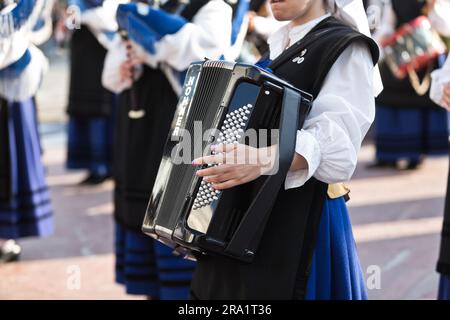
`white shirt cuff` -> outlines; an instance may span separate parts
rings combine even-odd
[[[295,149],[296,153],[304,157],[309,167],[306,169],[294,171],[288,171],[285,182],[285,189],[297,188],[303,186],[314,174],[319,166],[321,157],[321,153],[319,144],[315,137],[310,133],[304,130],[297,131],[296,147]]]

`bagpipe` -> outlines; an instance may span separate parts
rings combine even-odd
[[[393,35],[386,39],[381,43],[384,53],[384,60],[389,68],[393,75],[399,79],[403,79],[408,76],[413,87],[418,95],[423,95],[428,91],[430,84],[430,79],[429,75],[432,70],[426,70],[428,71],[422,83],[419,83],[417,72],[427,67],[431,68],[433,61],[447,50],[446,46],[437,32],[432,27],[429,20],[426,16],[419,16],[413,20],[399,27]]]
[[[218,254],[249,262],[253,259],[273,205],[291,164],[295,151],[296,136],[297,130],[302,128],[305,119],[311,108],[312,95],[301,91],[264,69],[251,65],[221,61],[207,60],[203,62],[193,63],[188,70],[163,154],[142,227],[143,232],[174,248],[175,252],[193,259],[198,254]],[[195,175],[197,169],[191,164],[192,148],[186,150],[187,141],[192,141],[204,155],[211,154],[210,145],[220,143],[244,143],[259,147],[266,145],[278,145],[278,170],[273,174],[262,176],[252,182],[222,191],[215,190],[210,183]],[[254,140],[245,138],[248,132],[262,132]],[[200,139],[196,134],[199,122],[201,124]],[[194,157],[199,156],[194,145]],[[263,133],[271,132],[270,137]]]

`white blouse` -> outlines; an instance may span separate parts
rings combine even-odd
[[[159,62],[167,63],[171,67],[179,71],[187,69],[192,62],[204,60],[205,57],[211,59],[217,59],[230,47],[231,37],[231,26],[232,12],[231,7],[222,0],[213,0],[202,7],[195,15],[191,23],[186,23],[176,34],[167,35],[155,44],[155,54],[150,54],[140,51],[145,58],[145,63],[155,68]]]
[[[349,180],[355,170],[357,162],[357,155],[360,149],[362,141],[374,119],[375,113],[375,103],[373,93],[373,75],[374,69],[372,57],[368,48],[364,44],[356,43],[349,46],[340,56],[329,71],[319,95],[314,100],[312,109],[305,122],[303,129],[297,132],[296,152],[305,158],[308,164],[308,169],[288,173],[285,183],[285,189],[294,188],[302,186],[312,177],[327,183],[343,182]],[[268,39],[272,60],[279,55],[289,46],[303,38],[312,28],[329,15],[328,14],[302,25],[293,27],[289,24],[281,28]]]
[[[450,83],[450,55],[446,61],[443,67],[432,72],[431,77],[432,75],[432,81],[430,91],[430,98],[436,103],[441,105],[442,101],[444,86],[448,83]]]
[[[116,16],[117,8],[121,3],[126,3],[130,0],[105,0],[101,5],[81,12],[81,23],[88,27],[91,32],[92,32],[99,42],[104,48],[109,49],[112,45],[112,40],[105,34],[108,32],[114,32],[118,30],[118,25],[116,20]]]

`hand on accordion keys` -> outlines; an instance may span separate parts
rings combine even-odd
[[[210,166],[204,169],[198,170],[196,174],[208,182],[211,182],[213,187],[218,190],[226,189],[252,181],[263,175],[271,174],[275,174],[277,170],[277,158],[278,154],[276,145],[267,147],[259,148],[252,147],[244,144],[239,144],[220,144],[211,146],[212,155],[198,158],[193,161],[193,165],[209,165],[220,164],[215,166]]]

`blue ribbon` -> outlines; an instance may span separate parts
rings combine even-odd
[[[7,78],[16,77],[20,75],[29,64],[31,61],[31,55],[29,50],[27,49],[21,58],[12,64],[5,68],[1,70],[0,71],[0,78]]]
[[[232,22],[232,27],[231,42],[232,46],[236,41],[240,31],[243,21],[243,20],[249,9],[249,0],[239,0],[239,3],[237,7],[235,16]]]

